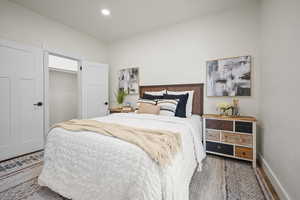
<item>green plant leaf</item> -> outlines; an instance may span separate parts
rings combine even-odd
[[[127,93],[123,90],[119,89],[117,93],[116,94],[116,100],[118,104],[122,104],[124,102],[125,98],[128,94],[129,93]]]

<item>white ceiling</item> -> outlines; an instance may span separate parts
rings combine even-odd
[[[218,12],[235,7],[244,2],[254,0],[10,0],[49,18],[50,18],[72,27],[78,30],[89,34],[103,41],[108,42],[129,37],[135,34],[182,22],[195,17],[208,14],[214,12]],[[101,8],[107,8],[111,10],[111,16],[105,17],[101,15]]]

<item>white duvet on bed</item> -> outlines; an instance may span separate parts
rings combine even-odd
[[[43,170],[38,180],[40,185],[48,187],[54,191],[66,197],[75,200],[184,200],[188,200],[190,180],[198,162],[201,170],[201,161],[205,156],[201,142],[201,124],[199,116],[193,116],[190,118],[183,118],[141,114],[113,114],[108,116],[94,119],[100,121],[117,123],[137,127],[155,129],[162,129],[180,133],[182,137],[182,151],[177,153],[172,164],[163,168],[159,167],[144,151],[137,146],[115,138],[91,132],[72,132],[59,128],[54,129],[48,134],[45,152],[45,161]]]

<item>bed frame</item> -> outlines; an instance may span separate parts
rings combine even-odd
[[[140,98],[144,92],[155,91],[160,91],[166,89],[166,90],[175,91],[185,91],[194,90],[193,104],[192,113],[195,114],[202,116],[203,114],[203,90],[204,84],[200,83],[196,83],[198,84],[185,84],[165,85],[152,85],[140,86],[139,89]]]

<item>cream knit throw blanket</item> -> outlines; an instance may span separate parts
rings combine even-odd
[[[56,124],[51,128],[62,128],[71,131],[90,131],[117,138],[136,145],[142,149],[155,161],[161,166],[163,166],[170,163],[174,155],[180,150],[181,146],[181,139],[179,134],[173,132],[162,130],[155,130],[138,128],[122,125],[111,123],[106,123],[93,120],[72,120]]]

